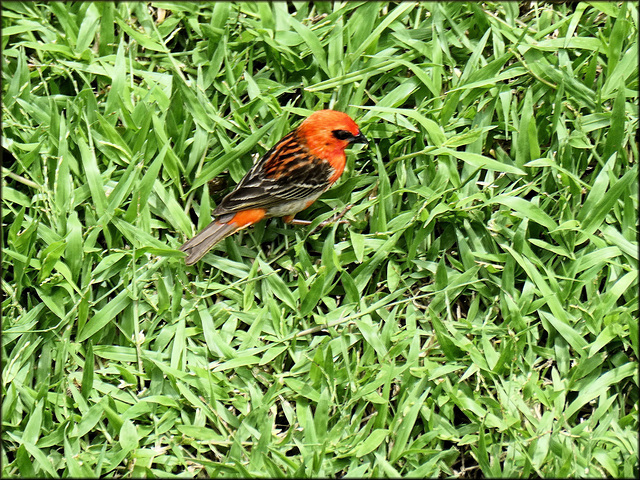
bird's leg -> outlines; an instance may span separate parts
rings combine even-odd
[[[331,218],[320,223],[316,228],[323,228],[329,225],[331,225],[337,222],[341,224],[349,224],[349,220],[341,220],[342,217],[351,209],[353,205],[347,205],[340,213]],[[287,216],[282,218],[285,222],[294,225],[303,225],[308,226],[313,222],[309,220],[294,219],[293,216]],[[315,229],[314,230],[308,233],[312,233]]]
[[[293,225],[302,225],[306,226],[311,224],[313,222],[309,220],[296,219],[288,217],[283,217],[284,222]]]

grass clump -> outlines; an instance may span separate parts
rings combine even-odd
[[[3,2],[3,204],[2,467],[4,476],[179,476],[416,477],[455,476],[636,477],[638,413],[638,190],[636,130],[638,126],[637,11],[631,4],[402,3],[31,3]],[[185,267],[178,246],[210,220],[210,211],[251,166],[253,153],[262,154],[311,111],[331,107],[351,114],[371,141],[370,148],[351,151],[342,181],[299,217],[314,220],[310,228],[289,228],[275,218],[228,239],[196,267]],[[318,223],[349,207],[343,223],[317,230]]]

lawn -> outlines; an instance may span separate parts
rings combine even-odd
[[[634,3],[465,3],[367,2],[211,3],[2,2],[2,477],[439,477],[638,477],[638,9]],[[275,217],[228,238],[194,267],[186,267],[179,246],[210,221],[210,213],[260,156],[313,111],[329,107],[351,114],[371,143],[349,149],[344,177],[297,218],[311,220],[311,226],[290,226]],[[344,222],[320,223],[342,213]]]

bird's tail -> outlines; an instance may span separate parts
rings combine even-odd
[[[223,223],[218,221],[214,221],[192,238],[180,247],[180,250],[189,254],[185,259],[186,265],[191,265],[195,263],[199,260],[216,244],[239,229],[236,223]]]

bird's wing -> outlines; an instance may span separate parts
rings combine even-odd
[[[307,149],[301,146],[295,138],[295,132],[291,132],[279,142],[258,161],[239,183],[235,189],[224,198],[214,212],[214,216],[217,216],[254,208],[267,208],[278,205],[291,200],[299,200],[312,197],[326,190],[330,185],[329,179],[333,172],[333,168],[328,162],[308,153]]]

